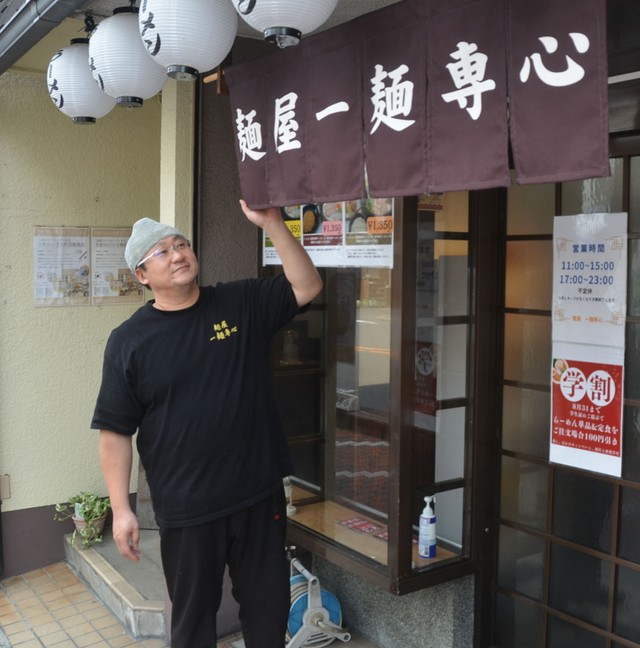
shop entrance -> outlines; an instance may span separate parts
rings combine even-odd
[[[498,648],[618,648],[640,647],[640,498],[640,281],[640,137],[616,137],[611,144],[611,178],[578,182],[509,188],[499,253],[504,250],[504,286],[500,320],[503,337],[499,392],[502,398],[495,466],[500,476],[494,538],[496,559],[494,573],[485,592],[494,609],[485,616],[482,645]],[[553,214],[629,212],[628,257],[628,287],[626,334],[622,479],[549,463],[552,258]]]

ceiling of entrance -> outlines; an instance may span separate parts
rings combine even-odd
[[[80,0],[0,0],[0,74],[13,65],[19,69],[44,72],[53,53],[68,44],[70,39],[83,36],[82,25],[85,15],[91,14],[97,22],[112,15],[116,7],[129,5],[128,0],[91,0],[87,2]],[[399,1],[400,0],[340,0],[331,17],[318,31],[322,31]],[[250,38],[262,38],[258,32],[239,19],[238,24],[238,36]],[[17,25],[21,22],[25,24],[24,29]]]
[[[337,6],[329,20],[318,31],[324,30],[350,20],[363,14],[373,11],[382,7],[400,1],[398,0],[339,0]],[[129,4],[122,0],[95,0],[89,2],[81,9],[81,13],[88,12],[95,16],[106,17],[111,16],[114,8],[120,6]],[[239,20],[238,29],[238,35],[245,37],[259,37],[259,34],[242,20]]]

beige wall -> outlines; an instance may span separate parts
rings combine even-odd
[[[144,215],[171,222],[175,202],[182,210],[191,210],[190,174],[178,181],[170,175],[173,165],[191,150],[168,124],[176,115],[172,113],[163,126],[161,97],[150,98],[141,109],[116,108],[93,126],[77,126],[55,108],[48,96],[44,73],[8,72],[0,76],[0,240],[3,248],[0,263],[0,474],[10,474],[12,496],[1,503],[5,512],[56,503],[81,490],[94,490],[106,494],[98,463],[97,433],[89,428],[100,377],[103,348],[110,331],[137,308],[130,305],[34,308],[32,293],[33,262],[32,239],[34,225],[125,227]],[[183,90],[176,91],[174,81],[166,93],[173,107],[184,105]],[[160,163],[161,138],[166,138],[173,161]],[[160,198],[161,176],[167,193]],[[183,211],[179,225],[190,222]],[[131,485],[135,492],[136,474]]]

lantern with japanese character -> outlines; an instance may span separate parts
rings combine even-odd
[[[146,49],[156,62],[165,68],[169,76],[181,80],[191,80],[196,78],[199,73],[208,71],[220,64],[227,55],[233,45],[237,28],[237,14],[228,0],[143,0],[140,7],[139,20],[139,30]]]
[[[138,28],[138,7],[121,7],[114,10],[113,15],[100,23],[92,34],[89,44],[89,59],[94,79],[105,92],[115,98],[118,105],[128,107],[142,106],[144,100],[153,96],[161,90],[167,78],[165,70],[149,56],[140,36]]]
[[[77,124],[93,124],[98,119],[108,114],[115,105],[115,99],[102,91],[96,83],[92,75],[89,64],[88,47],[89,40],[85,38],[71,39],[71,43],[54,54],[49,63],[47,74],[47,84],[50,97],[58,109],[73,120]]]

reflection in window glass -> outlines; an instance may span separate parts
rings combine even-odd
[[[498,585],[502,588],[512,590],[536,600],[543,599],[545,541],[532,535],[517,531],[505,526],[500,526],[500,541],[498,575]]]
[[[328,403],[323,438],[312,446],[313,440],[300,415],[291,423],[299,428],[299,438],[289,442],[295,457],[316,452],[317,470],[307,474],[319,476],[315,482],[298,467],[293,478],[293,498],[296,511],[289,519],[384,565],[388,562],[389,424],[391,300],[391,270],[387,268],[343,268],[327,270],[325,275],[326,293],[327,344],[331,346],[326,355],[328,359],[326,369],[316,372],[316,379],[322,381]],[[304,366],[299,366],[290,379],[298,381],[298,389],[289,390],[289,413],[298,411],[304,398]],[[296,445],[306,446],[296,451]]]
[[[611,512],[613,504],[613,484],[605,483],[590,476],[556,470],[554,480],[552,532],[559,537],[608,553],[610,549],[611,537]]]
[[[434,230],[441,232],[468,232],[468,192],[450,192],[446,193],[437,193],[427,194],[419,196],[418,209],[423,212],[431,212],[433,216]]]
[[[612,158],[610,162],[611,176],[606,178],[595,178],[578,181],[566,182],[562,184],[562,214],[571,215],[584,213],[623,212],[623,158]]]
[[[466,393],[466,366],[468,325],[449,324],[437,327],[437,363],[436,370],[438,378],[436,396],[438,400],[444,400],[456,398],[464,398]]]
[[[556,212],[556,199],[555,194],[556,190],[554,184],[512,185],[507,192],[507,200],[508,220],[507,235],[540,235],[551,234],[553,230],[553,219]]]
[[[630,180],[629,184],[630,188],[629,203],[629,227],[630,231],[635,233],[640,231],[640,157],[632,157],[630,161]]]
[[[507,246],[507,255],[505,295],[505,307],[510,308],[519,308],[545,310],[551,309],[552,291],[552,274],[553,268],[552,245],[551,241],[508,241]]]
[[[550,396],[548,390],[538,391],[509,386],[505,386],[503,404],[502,447],[506,450],[533,455],[544,459],[548,459],[549,449],[549,434]]]
[[[552,545],[549,603],[553,608],[604,629],[607,625],[607,613],[611,563],[558,545]]]
[[[441,556],[446,557],[451,554],[445,553],[445,549],[451,552],[458,553],[463,549],[463,518],[462,514],[464,499],[464,492],[462,488],[458,489],[440,492],[437,495],[437,533],[438,543],[442,549]]]
[[[388,565],[389,528],[391,467],[390,463],[391,333],[392,269],[374,268],[326,268],[325,273],[325,297],[326,347],[323,366],[315,372],[326,401],[321,439],[307,433],[301,395],[292,385],[287,398],[297,401],[284,409],[299,413],[288,436],[293,453],[306,466],[293,476],[293,498],[296,509],[290,520],[383,565]],[[404,473],[411,482],[412,527],[401,531],[403,540],[412,543],[412,561],[418,571],[465,553],[464,539],[465,467],[467,416],[467,361],[470,332],[469,292],[468,194],[464,192],[452,195],[440,194],[421,198],[420,205],[432,208],[419,210],[415,243],[417,270],[415,281],[416,299],[415,358],[407,373],[408,390],[414,418],[402,427],[403,442],[410,451]],[[418,557],[416,537],[425,493],[436,492],[438,548],[435,560]],[[294,368],[290,382],[304,385],[303,366]],[[304,339],[307,332],[298,330],[297,341]],[[316,451],[316,464],[309,460]],[[413,368],[413,382],[408,378]]]
[[[434,285],[436,298],[433,303],[440,316],[456,316],[468,314],[468,241],[450,240],[434,240],[435,268]]]
[[[453,556],[463,551],[464,490],[449,483],[445,488],[438,485],[451,480],[464,480],[467,407],[442,407],[450,400],[467,398],[467,366],[469,327],[468,241],[460,238],[460,232],[466,231],[468,222],[468,198],[465,194],[443,195],[442,209],[430,196],[431,203],[422,196],[419,203],[417,245],[415,370],[414,375],[414,449],[417,442],[427,451],[426,462],[412,458],[412,479],[415,490],[415,506],[412,514],[416,523],[424,505],[423,496],[428,493],[436,495],[438,554],[442,559]],[[424,561],[413,561],[418,569],[426,565]],[[442,238],[454,231],[457,238]]]
[[[435,478],[438,482],[455,479],[461,479],[464,475],[465,445],[464,435],[466,414],[466,408],[453,408],[451,409],[441,409],[436,412],[436,435]]]
[[[620,523],[618,555],[622,558],[640,564],[640,519],[637,512],[640,511],[640,491],[636,489],[623,487],[621,490],[621,504]]]
[[[631,239],[628,246],[629,262],[628,289],[628,315],[636,317],[640,316],[640,241],[636,239]]]
[[[638,623],[638,611],[640,608],[640,572],[623,567],[619,567],[618,571],[616,599],[615,628],[616,633],[630,640],[640,642],[640,626]]]
[[[521,599],[513,599],[499,593],[496,599],[496,617],[501,621],[497,624],[496,631],[497,635],[494,644],[500,648],[539,648],[544,645],[544,615],[540,609]]]
[[[546,385],[550,382],[549,360],[551,356],[551,322],[548,316],[512,314],[505,314],[505,340],[504,379]]]
[[[640,324],[636,323],[627,323],[625,339],[625,364],[624,387],[624,395],[626,399],[631,399],[636,400],[640,399]]]
[[[636,482],[640,482],[640,409],[629,406],[625,406],[623,412],[624,416],[623,429],[622,477],[627,480]]]
[[[501,517],[506,520],[519,523],[540,530],[546,530],[547,518],[548,467],[504,456],[502,460],[501,483]]]
[[[351,291],[351,298],[342,299],[342,308],[348,310],[348,316],[341,315],[345,322],[344,329],[336,341],[335,383],[337,396],[336,415],[335,464],[327,467],[332,472],[327,481],[325,496],[349,508],[354,512],[366,512],[382,522],[388,514],[389,441],[390,333],[390,269],[346,269],[335,272],[336,293],[343,296]],[[358,280],[354,280],[353,274],[359,274]],[[334,483],[334,491],[327,487]]]
[[[548,638],[549,636],[548,648],[606,648],[607,644],[606,639],[594,633],[558,618],[550,616],[549,621]]]

